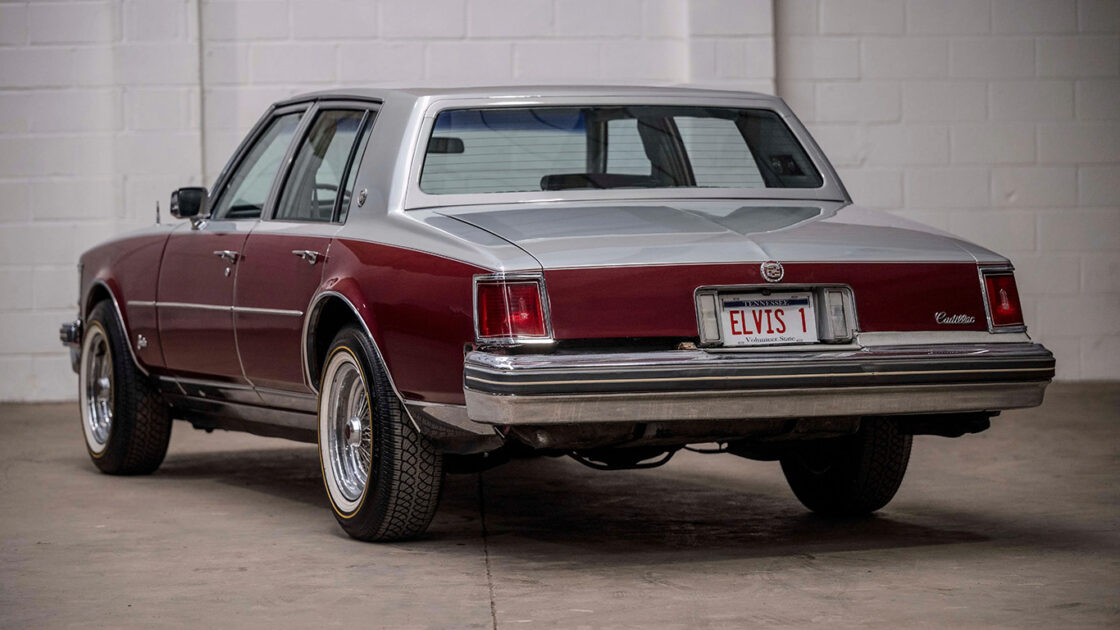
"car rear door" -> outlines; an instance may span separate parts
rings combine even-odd
[[[312,393],[304,373],[302,355],[304,313],[320,284],[331,238],[344,222],[350,206],[354,179],[376,112],[372,103],[346,103],[325,101],[316,106],[295,149],[288,172],[277,183],[276,202],[267,215],[251,232],[244,247],[244,256],[238,266],[234,312],[238,346],[245,375],[267,402],[288,406],[296,405],[290,398]]]
[[[209,218],[178,227],[169,238],[160,269],[156,305],[163,351],[167,368],[179,376],[238,383],[246,382],[237,352],[234,329],[233,302],[236,270],[243,258],[243,246],[249,233],[257,223],[306,107],[280,109],[256,127],[249,141],[242,145],[234,161],[214,188]]]

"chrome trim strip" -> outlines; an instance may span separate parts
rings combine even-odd
[[[1041,404],[1047,381],[1018,383],[996,383],[759,390],[739,390],[712,392],[678,392],[544,396],[511,396],[491,395],[466,388],[465,395],[470,418],[476,422],[498,425],[592,424],[618,422],[638,422],[760,419],[985,411],[1032,407]]]
[[[532,381],[531,385],[608,384],[675,382],[712,381],[748,381],[753,380],[827,378],[931,375],[1039,372],[1053,372],[1053,367],[1025,367],[1021,368],[959,369],[951,370],[865,371],[838,373],[808,373],[786,374],[702,376],[693,377],[681,376],[642,378],[586,379],[537,381]],[[508,383],[467,375],[464,380],[473,382],[497,385],[508,385]]]
[[[251,307],[233,306],[233,312],[238,313],[257,314],[296,317],[302,317],[303,311],[288,309],[278,309],[255,307]]]
[[[299,317],[303,316],[303,311],[287,309],[277,309],[256,307],[228,306],[195,303],[148,301],[137,301],[128,301],[128,306],[158,307],[192,309],[196,310],[221,311],[239,313],[273,315],[282,316]]]
[[[1021,332],[1017,334],[994,334],[987,331],[916,331],[914,332],[867,332],[857,333],[856,340],[863,347],[918,345],[972,344],[1029,343],[1031,340],[1029,336]]]
[[[156,302],[155,306],[162,308],[177,308],[198,310],[217,311],[231,312],[233,307],[227,306],[208,304],[173,302]]]

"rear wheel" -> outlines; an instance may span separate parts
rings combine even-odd
[[[442,457],[425,437],[416,431],[391,387],[372,344],[360,329],[348,325],[335,338],[328,353],[320,388],[318,438],[321,467],[328,496],[337,520],[351,537],[367,541],[392,541],[415,537],[427,529],[437,508],[443,475]]]
[[[826,515],[847,516],[867,514],[883,507],[894,497],[905,474],[911,450],[912,436],[899,433],[896,423],[880,418],[864,418],[858,433],[850,437],[829,439],[805,444],[780,459],[782,470],[795,495],[810,510]]]
[[[129,352],[127,337],[109,302],[103,300],[92,309],[85,323],[79,371],[79,392],[82,426],[88,453],[96,466],[104,473],[126,475],[151,473],[161,465],[167,450],[171,429],[171,420],[168,406],[148,377],[137,368]]]

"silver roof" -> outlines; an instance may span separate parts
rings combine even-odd
[[[372,88],[338,88],[301,94],[286,100],[284,104],[326,98],[376,100],[434,98],[477,99],[498,98],[504,99],[567,96],[592,97],[671,97],[745,98],[779,101],[779,97],[756,92],[721,90],[682,86],[633,86],[553,85],[509,85],[503,86],[452,87],[446,88],[428,87]]]

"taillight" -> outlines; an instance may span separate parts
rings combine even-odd
[[[1024,325],[1024,319],[1017,289],[1013,274],[1005,271],[987,272],[983,274],[992,329],[1011,327],[1020,327]]]
[[[519,280],[479,278],[476,283],[475,312],[476,330],[479,340],[503,341],[509,342],[550,340],[540,279]]]

